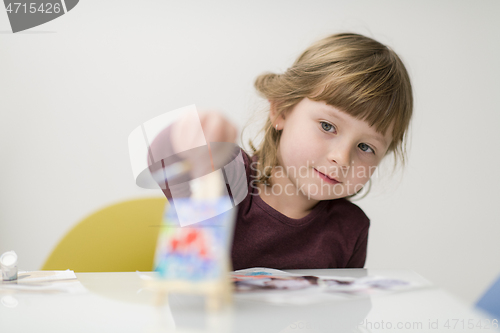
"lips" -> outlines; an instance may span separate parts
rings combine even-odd
[[[342,183],[334,177],[328,176],[322,173],[315,169],[314,169],[318,174],[321,179],[322,179],[328,183],[333,184],[337,184]]]

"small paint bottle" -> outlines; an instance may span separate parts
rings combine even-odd
[[[1,257],[0,258],[0,266],[2,273],[2,280],[6,281],[17,280],[18,275],[17,260],[18,259],[17,254],[13,251],[10,251],[3,253]]]

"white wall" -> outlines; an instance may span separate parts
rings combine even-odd
[[[496,168],[500,161],[497,144],[500,140],[500,104],[497,94],[500,89],[499,1],[348,2],[344,1],[220,1],[183,1],[178,4],[172,1],[82,0],[73,10],[61,18],[22,33],[12,35],[5,10],[0,10],[0,252],[14,249],[20,257],[20,269],[31,270],[39,268],[57,241],[78,221],[95,210],[120,200],[161,194],[136,187],[129,163],[126,137],[137,125],[164,112],[194,103],[199,107],[220,109],[241,128],[260,104],[253,89],[253,79],[263,71],[284,71],[299,53],[313,41],[328,34],[347,30],[365,34],[393,47],[405,61],[412,77],[416,101],[409,163],[402,176],[391,181],[383,169],[370,195],[358,203],[372,219],[367,267],[412,269],[467,301],[474,302],[499,273],[500,227],[497,207],[499,176]]]

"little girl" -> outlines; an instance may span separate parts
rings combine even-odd
[[[243,152],[248,188],[248,194],[238,207],[232,252],[232,263],[235,270],[253,267],[266,267],[280,269],[359,268],[365,264],[369,224],[369,220],[360,208],[348,200],[363,188],[383,158],[392,152],[404,164],[406,134],[412,113],[413,101],[411,83],[405,67],[394,51],[372,39],[358,34],[344,33],[330,36],[315,43],[303,52],[291,67],[283,74],[265,73],[256,79],[255,86],[258,92],[270,102],[270,109],[264,129],[264,137],[257,149],[250,141],[253,156]],[[219,113],[203,113],[200,118],[207,142],[235,142],[236,128]],[[174,150],[182,152],[182,143],[193,139],[195,134],[190,122],[181,119],[172,126],[170,138]]]

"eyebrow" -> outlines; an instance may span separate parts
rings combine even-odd
[[[344,112],[336,109],[333,109],[333,107],[328,106],[323,109],[323,111],[330,115],[334,117],[339,118],[344,121],[345,121],[345,117]],[[385,138],[381,133],[377,132],[377,135],[369,135],[369,137],[376,141],[377,141],[384,146],[387,145]]]
[[[374,140],[379,142],[382,146],[386,146],[387,144],[386,140],[385,139],[385,138],[380,135],[378,136],[369,136]]]

